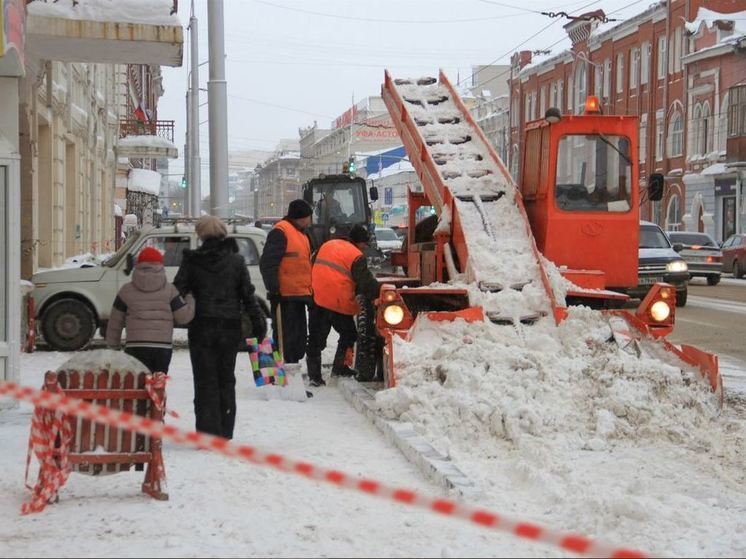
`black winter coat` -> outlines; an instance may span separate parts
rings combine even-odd
[[[241,311],[245,312],[251,321],[255,335],[262,338],[266,331],[266,320],[259,306],[244,258],[240,254],[235,239],[209,239],[197,250],[185,250],[183,261],[173,283],[182,295],[190,293],[194,296],[196,303],[195,320],[202,318],[224,320],[228,323],[240,325]]]

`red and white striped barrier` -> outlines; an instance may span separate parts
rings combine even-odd
[[[142,434],[169,440],[180,445],[215,451],[226,456],[243,460],[256,465],[273,468],[281,471],[403,504],[428,510],[441,515],[459,518],[475,525],[495,531],[504,532],[523,539],[549,544],[579,555],[594,557],[627,558],[641,558],[649,556],[636,550],[615,547],[580,535],[559,532],[530,522],[523,522],[489,511],[451,500],[428,497],[409,490],[392,487],[371,479],[360,479],[340,471],[327,469],[248,446],[234,444],[225,439],[197,432],[189,432],[143,417],[67,397],[61,394],[24,387],[11,383],[0,383],[0,396],[8,396],[16,400],[28,402],[51,411],[77,416],[113,427],[125,429]]]

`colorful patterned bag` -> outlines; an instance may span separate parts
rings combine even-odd
[[[259,387],[270,385],[283,386],[287,386],[287,378],[285,373],[283,360],[278,350],[273,350],[271,339],[267,337],[260,344],[257,338],[247,338],[246,340],[249,350],[253,374],[256,386]]]

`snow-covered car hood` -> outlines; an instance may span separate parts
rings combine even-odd
[[[402,245],[402,241],[382,241],[376,240],[376,244],[379,249],[384,250],[397,250],[401,249]]]
[[[639,249],[639,258],[641,261],[648,260],[683,260],[683,258],[675,251],[671,248],[647,248],[645,249]]]
[[[107,268],[100,266],[88,266],[90,267],[57,269],[39,272],[32,277],[32,281],[35,285],[44,284],[60,283],[79,282],[95,282],[101,280]]]

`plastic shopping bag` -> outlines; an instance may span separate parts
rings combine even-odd
[[[267,399],[278,399],[302,402],[306,401],[307,395],[298,364],[285,365],[279,351],[274,349],[270,338],[265,338],[261,343],[255,338],[247,338],[246,340],[250,355],[254,381],[262,396]]]

